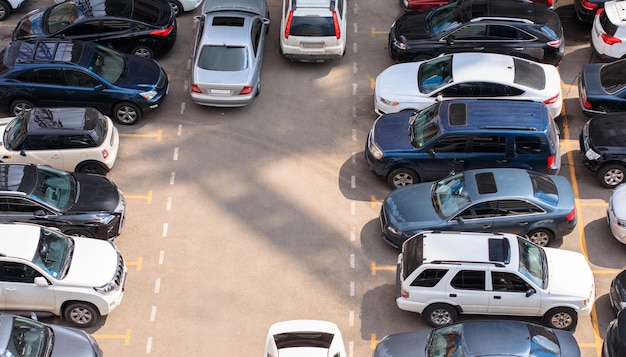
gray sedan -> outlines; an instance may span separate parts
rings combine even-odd
[[[221,107],[235,107],[249,105],[260,92],[260,76],[265,40],[269,25],[269,14],[266,0],[207,0],[202,9],[202,15],[194,17],[198,22],[193,58],[189,91],[194,102],[201,105]]]

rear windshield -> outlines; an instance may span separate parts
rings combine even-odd
[[[223,71],[240,71],[248,68],[248,61],[247,52],[245,47],[225,46],[204,46],[200,53],[197,65],[204,70]]]
[[[604,90],[608,93],[614,93],[626,87],[626,82],[625,84],[624,78],[626,78],[626,61],[618,61],[606,65],[601,68],[600,73],[600,78],[601,84]]]
[[[290,35],[297,36],[313,37],[336,36],[335,29],[332,17],[323,17],[301,16],[293,16],[290,31]]]
[[[330,348],[334,335],[329,333],[319,332],[292,332],[273,335],[275,342],[278,349],[288,348],[309,347],[322,348],[326,349]]]
[[[612,23],[608,17],[605,10],[600,14],[599,19],[599,21],[603,30],[610,36],[614,36],[617,30],[618,26]]]
[[[532,62],[514,58],[514,83],[522,85],[539,90],[545,89],[546,79],[544,69],[539,65]]]

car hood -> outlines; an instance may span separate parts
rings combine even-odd
[[[549,278],[547,291],[551,294],[562,294],[570,296],[576,296],[584,299],[589,297],[591,292],[594,288],[594,279],[592,271],[583,255],[577,252],[570,251],[553,248],[544,248],[548,261]]]
[[[402,101],[402,98],[413,98],[417,95],[422,95],[419,90],[417,78],[418,70],[422,62],[411,62],[393,65],[384,70],[376,79],[375,91],[377,96],[385,98],[386,97],[392,98],[396,101]]]
[[[111,242],[107,241],[89,238],[74,238],[74,250],[70,268],[63,280],[64,284],[76,285],[90,287],[97,287],[102,286],[110,282],[115,276],[118,265],[118,253],[114,246]]]
[[[78,196],[74,205],[70,208],[69,212],[79,212],[96,211],[113,212],[118,205],[120,200],[120,194],[116,185],[105,177],[100,175],[79,173],[74,172],[70,174],[75,178],[78,185]]]
[[[587,64],[583,66],[582,71],[583,86],[588,97],[591,97],[599,95],[606,95],[606,93],[602,87],[600,80],[600,71],[604,64],[598,63],[593,64]]]
[[[126,88],[140,90],[151,90],[155,88],[160,81],[162,70],[156,61],[152,59],[148,59],[133,55],[128,54],[124,54],[126,61],[126,69],[125,73],[116,84],[121,87]]]
[[[395,37],[404,36],[407,40],[411,41],[413,40],[428,39],[432,37],[431,33],[426,30],[425,20],[429,11],[418,11],[414,12],[408,12],[399,17],[396,21],[393,29]]]
[[[373,138],[376,145],[385,153],[392,151],[400,151],[413,150],[415,149],[410,141],[409,130],[409,122],[412,112],[400,112],[398,113],[386,114],[382,116],[374,123],[373,130]]]
[[[65,357],[69,356],[76,357],[84,357],[101,356],[102,352],[95,342],[93,345],[86,333],[80,330],[54,325],[48,325],[54,331],[54,342],[51,357]]]
[[[391,192],[384,201],[385,209],[387,214],[388,222],[396,228],[404,232],[419,230],[434,229],[440,227],[444,222],[434,209],[431,200],[431,194],[432,182],[420,183],[397,189]]]
[[[44,31],[42,24],[43,24],[43,16],[48,8],[42,8],[40,9],[36,9],[31,11],[22,17],[22,18],[17,24],[13,33],[13,40],[20,39],[43,37],[47,35]]]
[[[425,356],[425,352],[426,340],[431,330],[418,330],[418,331],[399,333],[386,336],[377,345],[374,353],[374,357],[395,357],[404,356],[421,357]]]

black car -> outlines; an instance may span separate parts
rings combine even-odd
[[[616,313],[626,308],[626,270],[622,270],[612,281],[610,287],[609,295],[612,307]]]
[[[34,10],[25,15],[20,21],[13,32],[13,40],[22,39],[51,37],[89,41],[95,41],[123,52],[129,53],[148,58],[155,58],[167,53],[175,44],[177,27],[175,14],[167,0],[77,0],[62,2],[53,6]]]
[[[435,57],[443,53],[472,52],[490,52],[517,56],[558,66],[562,58],[565,46],[562,26],[557,13],[549,9],[543,4],[517,0],[462,0],[425,12],[408,12],[400,16],[391,27],[389,34],[389,55],[396,62],[418,61]]]
[[[587,116],[591,116],[601,113],[626,111],[626,59],[608,63],[595,63],[583,65],[578,84],[579,95],[579,99],[583,113]]]
[[[607,0],[574,0],[574,6],[575,12],[579,20],[585,23],[591,24],[594,20],[596,14],[599,9],[603,8],[604,4]]]
[[[621,357],[626,356],[626,314],[625,310],[621,310],[616,317],[608,326],[602,348],[602,357]]]
[[[61,171],[47,166],[30,164],[0,164],[0,222],[17,222],[32,223],[60,229],[64,234],[110,240],[122,233],[125,219],[125,200],[123,194],[114,183],[105,177],[100,175]]]
[[[585,123],[579,137],[580,151],[581,157],[584,165],[596,174],[599,183],[606,188],[613,188],[625,181],[624,180],[626,175],[626,143],[623,141],[626,136],[626,112],[604,114],[596,115]]]
[[[155,60],[129,55],[95,43],[54,39],[41,39],[25,41],[13,41],[4,49],[0,51],[0,108],[5,108],[16,116],[34,107],[73,107],[91,106],[125,125],[136,124],[144,113],[158,108],[167,95],[169,83],[166,73]]]

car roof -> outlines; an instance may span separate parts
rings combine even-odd
[[[475,201],[498,198],[502,199],[519,197],[526,198],[532,198],[534,195],[533,187],[528,171],[522,169],[510,168],[498,168],[496,169],[484,169],[464,171],[465,182],[465,186],[472,200]]]
[[[333,334],[337,334],[339,330],[338,326],[333,322],[318,320],[308,320],[305,319],[301,320],[292,320],[277,322],[271,325],[268,333],[272,335],[284,333],[288,332],[309,331],[315,331],[328,333]]]
[[[211,13],[207,17],[204,31],[202,38],[201,45],[217,45],[240,46],[248,47],[250,43],[250,28],[252,24],[252,17],[243,13],[230,12]]]
[[[466,0],[461,2],[457,10],[461,15],[467,16],[466,20],[483,17],[519,18],[527,19],[535,23],[543,24],[549,22],[552,17],[548,8],[543,4],[527,1],[479,0]]]
[[[0,192],[20,192],[30,194],[34,189],[37,182],[37,166],[33,164],[18,164],[0,163]]]
[[[36,107],[25,114],[27,120],[26,129],[29,134],[48,134],[53,133],[59,135],[75,135],[87,131],[93,130],[102,114],[98,110],[88,107],[68,107],[48,108]]]
[[[490,53],[459,53],[452,56],[452,76],[455,83],[461,82],[484,81],[487,77],[491,82],[495,79],[500,83],[505,83],[512,84],[514,81],[515,70],[513,57],[505,55]]]
[[[82,56],[85,47],[91,47],[95,45],[89,42],[64,40],[60,39],[49,39],[22,40],[12,41],[6,48],[3,60],[3,64],[8,67],[18,64],[25,63],[69,63],[78,64]]]
[[[612,23],[621,26],[626,26],[626,1],[608,1],[604,3],[604,10],[607,16]]]
[[[33,257],[37,249],[39,242],[41,227],[36,225],[24,224],[7,223],[3,224],[0,224],[0,253],[6,256],[21,258],[30,261]]]
[[[202,10],[203,13],[223,11],[231,11],[248,12],[262,16],[265,16],[267,9],[267,4],[265,0],[205,0]]]
[[[613,113],[609,113],[597,115],[589,120],[589,135],[594,146],[626,147],[626,113],[622,112],[615,112]]]

